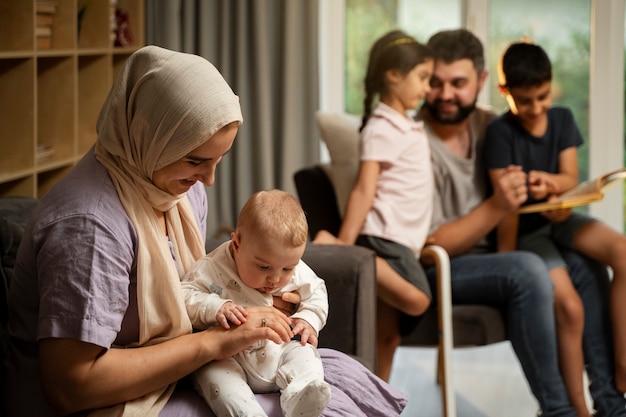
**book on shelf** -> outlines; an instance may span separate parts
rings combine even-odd
[[[52,0],[37,0],[36,3],[36,10],[37,14],[54,14],[56,11],[58,5],[58,1]]]
[[[52,26],[54,22],[54,14],[52,13],[37,13],[36,16],[36,25],[39,26]]]
[[[40,161],[48,159],[52,157],[55,151],[54,147],[47,145],[42,144],[38,144],[37,147],[36,153],[36,157],[37,161]]]
[[[37,25],[36,28],[36,36],[39,37],[51,37],[52,33],[52,27],[47,25],[46,26],[42,25]]]
[[[538,212],[550,210],[570,208],[589,204],[600,201],[604,198],[604,194],[608,188],[618,183],[626,178],[626,168],[619,168],[621,169],[609,172],[597,178],[587,181],[581,183],[575,187],[561,194],[554,200],[523,206],[517,211],[521,214]]]

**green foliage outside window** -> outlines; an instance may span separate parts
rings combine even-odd
[[[346,82],[345,103],[347,112],[359,115],[363,114],[364,88],[363,82],[367,66],[369,49],[375,40],[387,32],[397,27],[396,20],[397,0],[346,0],[346,71],[345,78]]]

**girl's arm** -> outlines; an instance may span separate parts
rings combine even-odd
[[[345,213],[338,236],[339,243],[348,244],[354,244],[362,228],[366,217],[373,203],[376,191],[378,177],[380,173],[380,163],[376,161],[361,161],[356,182],[352,190],[347,204]]]
[[[287,342],[291,339],[290,319],[271,306],[250,308],[247,322],[229,331],[217,326],[205,331],[180,336],[167,341],[149,346],[134,348],[106,348],[73,339],[49,338],[40,340],[39,351],[43,389],[48,401],[55,411],[63,415],[83,410],[113,405],[135,399],[173,383],[210,361],[230,357],[258,340],[268,339],[278,343]],[[266,319],[267,327],[261,327],[262,318]]]

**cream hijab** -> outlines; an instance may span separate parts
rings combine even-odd
[[[201,145],[223,127],[233,122],[242,122],[239,100],[215,67],[205,59],[195,55],[175,52],[154,46],[146,46],[134,53],[129,59],[114,83],[101,111],[97,123],[98,138],[95,149],[96,158],[107,168],[122,203],[136,231],[138,239],[137,272],[137,297],[140,329],[139,342],[132,347],[154,344],[191,332],[192,327],[186,311],[180,287],[180,278],[196,259],[205,254],[203,240],[186,195],[171,195],[157,188],[151,181],[153,172],[177,161]],[[95,410],[91,416],[157,416],[175,388],[173,384],[147,396],[110,408]],[[172,244],[177,263],[173,261],[169,244],[161,229],[154,209],[164,212],[168,236]]]

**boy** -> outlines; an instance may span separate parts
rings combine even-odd
[[[236,230],[230,235],[232,239],[197,261],[187,274],[183,287],[185,301],[193,326],[201,329],[218,324],[227,329],[246,322],[246,307],[254,305],[272,305],[273,295],[297,290],[301,297],[299,308],[292,316],[293,335],[300,335],[300,340],[280,345],[263,341],[226,360],[210,362],[193,375],[195,386],[218,416],[250,415],[266,416],[252,393],[281,391],[281,406],[284,416],[319,416],[325,408],[330,398],[330,387],[324,380],[322,364],[316,349],[318,332],[325,325],[328,312],[328,303],[325,283],[301,259],[306,245],[308,228],[304,212],[294,197],[282,190],[260,191],[252,196],[240,211]],[[263,327],[270,325],[264,319],[259,325]]]
[[[550,60],[544,50],[537,45],[525,42],[511,44],[503,55],[499,66],[499,88],[509,104],[509,111],[495,119],[487,126],[484,153],[484,162],[493,184],[511,166],[520,167],[526,175],[527,185],[514,192],[527,200],[524,205],[542,201],[572,188],[578,184],[577,148],[583,140],[569,109],[552,105],[551,85],[552,71]],[[502,220],[497,231],[497,243],[499,252],[523,249],[535,252],[543,258],[549,268],[555,295],[555,314],[558,326],[558,340],[561,372],[571,401],[579,416],[590,416],[584,399],[582,378],[584,366],[582,348],[582,338],[584,315],[582,303],[572,283],[560,250],[564,248],[577,250],[611,267],[614,274],[612,285],[612,311],[615,341],[616,375],[617,388],[623,391],[626,386],[626,304],[616,301],[626,295],[626,238],[595,219],[566,209],[551,213],[551,220],[538,213],[518,215],[511,214]]]

